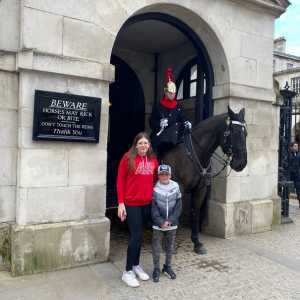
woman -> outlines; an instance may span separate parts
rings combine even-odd
[[[149,137],[146,133],[142,132],[135,137],[131,148],[122,158],[119,165],[117,180],[118,205],[118,215],[122,222],[127,218],[130,234],[130,238],[127,251],[127,255],[126,270],[123,272],[122,279],[129,287],[138,287],[139,283],[138,278],[142,280],[148,280],[149,276],[143,270],[139,264],[142,237],[143,225],[151,216],[151,207],[153,188],[156,181],[158,163],[152,150]]]

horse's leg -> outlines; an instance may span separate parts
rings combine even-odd
[[[204,246],[200,241],[199,239],[200,223],[200,209],[204,199],[206,191],[206,187],[201,186],[201,182],[200,184],[200,188],[199,186],[194,189],[191,194],[190,206],[191,210],[191,239],[194,244],[194,251],[198,254],[205,254],[208,252],[207,251]]]

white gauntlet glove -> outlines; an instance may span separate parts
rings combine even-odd
[[[164,130],[168,125],[168,119],[166,118],[162,118],[160,121],[160,131],[155,135],[159,136]]]
[[[187,121],[184,122],[184,127],[187,129],[191,130],[192,129],[192,125],[191,122]]]
[[[168,126],[168,119],[166,118],[162,118],[160,121],[160,127],[163,128],[164,128]]]

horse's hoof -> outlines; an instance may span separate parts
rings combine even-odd
[[[204,246],[195,246],[194,248],[194,252],[198,254],[203,255],[207,254],[207,251]]]

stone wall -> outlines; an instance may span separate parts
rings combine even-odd
[[[105,213],[105,203],[104,205],[106,175],[105,171],[106,153],[108,98],[108,85],[98,81],[55,74],[39,73],[33,71],[25,70],[20,72],[20,87],[19,112],[20,116],[19,127],[19,160],[18,171],[19,175],[17,205],[17,224],[23,225],[86,219],[90,213],[91,207],[93,208],[93,216],[103,217]],[[89,144],[58,142],[32,141],[32,134],[34,93],[36,89],[93,96],[102,98],[102,105],[99,144]],[[34,211],[30,207],[35,207]]]
[[[0,184],[0,222],[15,221],[15,204],[16,182],[16,170],[17,166],[16,162],[17,158],[17,132],[18,114],[17,110],[18,92],[18,75],[14,72],[0,70],[0,145],[1,161],[0,165],[1,169]]]
[[[15,56],[12,52],[17,50],[19,46],[19,1],[15,0],[10,1],[6,0],[0,2],[0,155],[1,153],[0,170],[0,223],[14,221],[15,219],[15,199],[16,189],[17,147],[18,99],[18,76],[15,70]]]
[[[19,82],[15,67],[16,61],[16,57],[14,53],[19,48],[19,1],[15,0],[4,0],[0,2],[0,152],[1,156],[0,167],[0,256],[0,269],[7,269],[10,265],[10,223],[15,222],[16,212],[16,202],[17,162],[17,135],[18,113],[18,95],[19,91],[18,86]]]
[[[7,113],[0,120],[6,123],[6,129],[1,135],[10,148],[18,146],[18,151],[2,149],[2,157],[7,157],[5,162],[8,175],[1,177],[4,185],[17,185],[16,208],[12,209],[16,223],[12,230],[12,275],[17,275],[67,267],[106,260],[109,252],[109,222],[105,217],[106,171],[106,148],[108,117],[108,87],[113,78],[114,69],[108,64],[103,64],[109,57],[113,39],[110,34],[104,44],[94,43],[95,37],[101,37],[103,42],[105,38],[104,30],[90,22],[82,14],[79,19],[62,15],[64,11],[53,11],[49,8],[58,8],[60,2],[44,3],[45,7],[38,7],[40,1],[23,1],[19,12],[21,33],[19,40],[21,50],[14,54],[14,70],[18,73],[9,82],[16,81],[17,93],[14,103],[15,116]],[[102,98],[100,132],[100,142],[97,144],[33,141],[32,136],[34,93],[36,89],[98,97]],[[0,194],[10,195],[4,188]],[[8,196],[6,202],[1,201],[1,205],[8,205]],[[12,109],[3,105],[2,110]],[[10,87],[9,94],[16,90]],[[15,154],[14,159],[9,155]],[[14,164],[12,168],[9,164]]]
[[[18,53],[19,83],[19,112],[18,135],[19,148],[18,153],[18,170],[16,224],[12,231],[12,273],[16,275],[78,265],[106,260],[108,256],[109,246],[109,221],[105,217],[106,173],[106,148],[108,117],[108,86],[113,77],[112,72],[109,68],[89,62],[77,60],[73,61],[65,58],[54,59],[51,55],[34,53],[32,50]],[[32,140],[34,93],[36,89],[98,97],[102,99],[101,112],[100,135],[98,144],[36,141]],[[64,243],[68,244],[68,251],[60,250]],[[47,247],[47,260],[41,256]],[[79,73],[83,70],[87,72],[84,77]],[[39,236],[50,236],[42,241]]]
[[[0,50],[5,51],[15,52],[19,49],[20,27],[20,1],[16,0],[2,0],[0,3]]]

